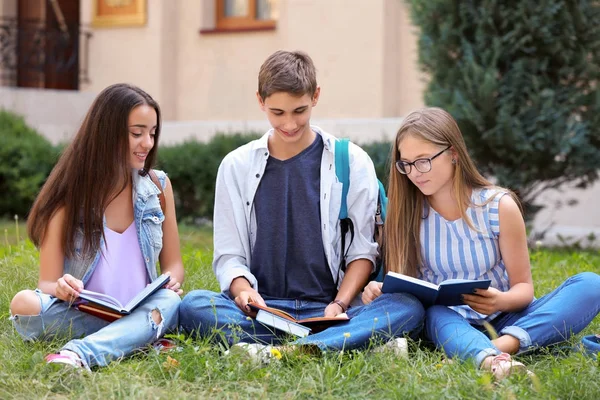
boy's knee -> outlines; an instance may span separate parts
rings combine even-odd
[[[206,290],[195,290],[188,293],[183,299],[180,306],[180,310],[184,310],[187,312],[192,312],[198,308],[210,305],[215,301],[210,302],[217,294],[213,292]]]
[[[13,298],[10,305],[10,309],[11,315],[27,315],[25,316],[39,315],[41,312],[41,306],[40,299],[34,291],[30,290],[24,290],[17,293]]]
[[[189,331],[196,329],[200,326],[209,323],[214,324],[216,320],[216,313],[213,307],[215,306],[215,302],[214,298],[221,294],[205,290],[195,290],[187,294],[182,301],[179,308],[179,319],[183,329]]]

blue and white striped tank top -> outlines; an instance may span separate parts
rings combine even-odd
[[[431,207],[426,202],[424,209],[420,235],[422,262],[418,278],[437,284],[448,279],[491,279],[491,286],[501,291],[507,291],[509,287],[509,280],[499,248],[499,214],[498,207],[500,199],[506,192],[495,189],[472,189],[471,204],[466,213],[477,231],[472,230],[463,218],[453,221],[447,221]],[[476,312],[469,307],[465,305],[451,307],[472,323],[477,324],[482,324],[484,320],[490,321],[500,313],[495,313],[488,316]],[[485,204],[490,198],[494,198],[489,203]]]

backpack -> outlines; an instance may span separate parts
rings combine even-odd
[[[339,215],[341,234],[342,256],[340,260],[340,270],[345,272],[346,268],[346,255],[354,237],[354,226],[352,220],[348,217],[347,204],[347,198],[350,182],[349,139],[337,139],[335,143],[335,169],[337,178],[342,184],[342,188],[341,205]],[[368,280],[375,280],[382,282],[384,273],[382,253],[383,237],[383,231],[388,200],[382,182],[378,179],[377,181],[379,189],[375,220],[375,224],[374,239],[378,244],[380,255],[376,258],[375,269]],[[346,234],[350,232],[350,242],[346,248]]]

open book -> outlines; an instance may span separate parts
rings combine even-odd
[[[79,295],[79,299],[76,304],[78,309],[109,321],[113,321],[131,313],[134,309],[150,296],[164,286],[170,279],[169,275],[162,274],[158,278],[148,285],[132,299],[127,304],[122,305],[118,300],[111,296],[105,294],[87,290],[82,290]]]
[[[491,283],[490,279],[482,280],[450,279],[443,282],[438,285],[395,272],[388,272],[384,278],[382,290],[383,293],[408,293],[413,295],[419,299],[425,308],[434,305],[442,305],[451,306],[464,304],[461,297],[464,294],[472,294],[475,289],[488,289]]]
[[[344,313],[340,314],[334,317],[315,317],[298,320],[294,319],[290,314],[276,308],[262,306],[256,303],[249,303],[248,306],[253,310],[257,312],[256,320],[266,325],[289,333],[300,337],[304,337],[311,333],[317,333],[335,324],[349,321],[351,319]]]

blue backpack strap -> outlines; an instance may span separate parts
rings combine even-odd
[[[350,182],[350,172],[349,149],[348,151],[349,144],[349,140],[345,138],[341,139],[337,139],[335,143],[335,169],[337,178],[342,184],[342,190],[341,205],[338,219],[343,220],[348,217],[347,204],[347,198]]]
[[[348,249],[353,241],[354,235],[354,229],[352,220],[348,217],[347,202],[347,195],[349,190],[350,180],[349,140],[344,138],[342,139],[337,139],[335,143],[335,169],[338,180],[342,185],[342,192],[339,216],[339,221],[341,233],[341,251],[340,264],[335,283],[337,285],[340,277],[339,272],[345,272],[346,268],[346,263],[345,261]],[[349,231],[351,235],[350,244],[346,247],[346,236]]]
[[[377,180],[379,189],[378,200],[376,219],[376,225],[383,225],[386,218],[386,214],[388,199],[385,192],[385,187],[381,181]]]

